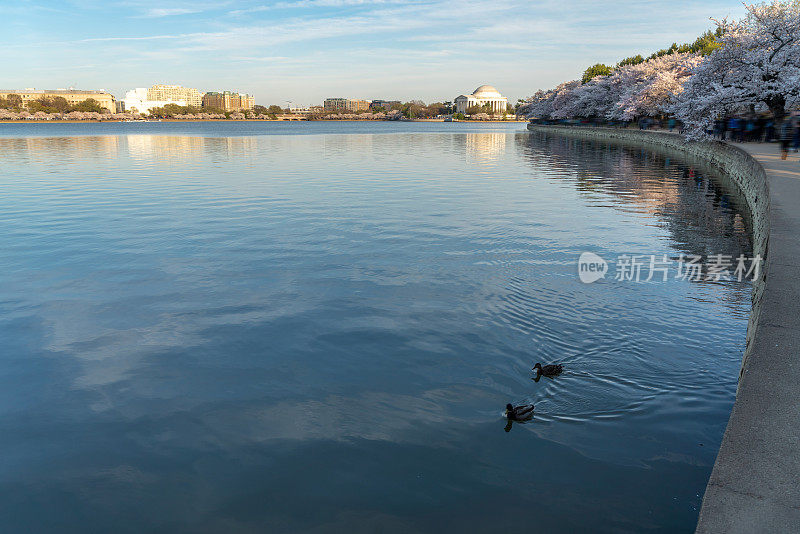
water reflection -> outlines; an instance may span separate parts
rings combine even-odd
[[[367,530],[528,532],[531,518],[497,510],[547,508],[536,524],[545,531],[690,529],[696,521],[696,509],[732,402],[745,328],[749,287],[745,284],[580,284],[575,274],[575,258],[588,247],[610,257],[620,253],[743,252],[748,244],[734,204],[699,172],[648,153],[554,142],[514,133],[437,130],[427,133],[412,124],[373,135],[364,130],[314,135],[246,135],[228,126],[195,125],[198,134],[0,138],[4,159],[0,207],[5,216],[0,249],[0,330],[6,361],[0,369],[0,435],[4,436],[0,510],[9,531],[59,531],[64,523],[49,523],[48,516],[97,531],[338,531],[358,525]],[[535,423],[500,432],[499,412],[506,403],[537,405]],[[531,381],[529,369],[535,361],[563,361],[569,369],[559,380]],[[292,126],[310,134],[317,125]]]
[[[526,423],[527,422],[521,421],[516,421],[508,420],[504,428],[504,432],[509,433],[512,429],[515,423],[519,424],[517,425],[522,425]]]
[[[33,137],[20,138],[0,137],[0,151],[9,155],[40,155],[45,152],[65,158],[71,158],[78,154],[82,157],[108,158],[122,152],[138,159],[198,159],[210,154],[235,157],[252,155],[258,151],[270,148],[289,151],[292,145],[299,145],[307,143],[293,136],[271,138],[254,136],[226,137],[175,135],[130,134],[123,136],[112,135],[100,136]],[[465,154],[468,161],[475,163],[495,163],[505,154],[508,135],[504,133],[467,133],[451,137],[460,153]],[[322,135],[324,151],[329,158],[350,153],[373,153],[375,135]],[[411,142],[431,141],[429,134],[405,134],[405,139]]]
[[[0,137],[0,152],[9,157],[33,157],[40,158],[45,155],[49,157],[56,156],[68,161],[77,157],[105,159],[124,155],[139,159],[158,159],[162,160],[199,159],[211,155],[233,157],[244,157],[252,155],[259,150],[259,137],[212,137],[169,135],[128,135],[124,136],[108,135],[103,136],[33,137],[20,138]]]
[[[202,137],[174,136],[134,135],[129,135],[125,138],[129,153],[133,158],[146,159],[198,158],[203,156],[207,138]]]
[[[117,136],[69,136],[67,137],[25,137],[21,138],[7,137],[0,137],[0,153],[7,157],[24,157],[40,161],[49,160],[52,155],[56,155],[64,161],[71,161],[78,158],[86,158],[99,159],[114,158],[119,153],[121,138]]]
[[[465,149],[468,161],[485,164],[497,161],[502,157],[505,151],[508,140],[508,135],[501,133],[467,133],[465,136]]]
[[[130,135],[126,137],[129,153],[134,157],[142,159],[200,159],[207,156],[246,157],[255,153],[259,148],[259,139],[255,137],[212,137],[182,136]]]
[[[350,134],[348,135],[326,135],[323,137],[324,149],[326,156],[333,157],[344,156],[349,153],[354,153],[358,154],[367,153],[371,153],[373,149],[373,141],[375,136],[369,135]]]
[[[677,164],[669,158],[647,150],[541,134],[516,135],[517,147],[539,173],[558,168],[564,177],[575,179],[577,190],[595,206],[610,206],[629,213],[640,214],[669,231],[674,252],[706,257],[715,254],[736,255],[752,249],[743,215],[746,206],[737,200],[732,192],[726,191],[713,180],[714,170],[695,165]],[[698,283],[705,284],[714,283],[701,278]]]

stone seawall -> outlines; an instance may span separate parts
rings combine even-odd
[[[741,148],[718,141],[688,142],[680,135],[664,132],[608,128],[530,125],[528,129],[533,132],[622,145],[644,147],[719,171],[715,179],[723,181],[720,185],[736,192],[746,207],[754,254],[764,258],[760,276],[753,282],[752,305],[735,404],[704,496],[697,532],[800,532],[800,441],[797,428],[800,421],[800,364],[796,363],[797,330],[783,318],[797,316],[800,295],[786,267],[794,264],[783,246],[770,254],[770,236],[779,226],[780,237],[795,229],[800,237],[800,228],[787,228],[785,217],[776,219],[775,200],[770,198],[770,184],[775,178],[753,157]],[[785,372],[779,381],[773,378],[779,371]],[[800,181],[796,181],[796,194],[800,196]]]

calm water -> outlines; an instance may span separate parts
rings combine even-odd
[[[741,218],[701,171],[651,153],[530,135],[522,125],[399,123],[150,123],[146,124],[0,125],[0,448],[0,531],[9,532],[462,532],[691,531],[732,403],[746,330],[750,288],[747,283],[578,281],[576,259],[587,249],[613,261],[621,254],[750,253]],[[501,413],[505,403],[535,402],[535,420],[505,432]],[[567,371],[557,380],[532,381],[529,369],[536,362],[563,362]]]

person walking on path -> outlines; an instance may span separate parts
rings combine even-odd
[[[766,122],[765,129],[765,137],[764,142],[771,143],[775,137],[775,124],[773,119],[769,118]]]
[[[792,139],[793,133],[792,123],[791,119],[787,117],[781,122],[779,129],[779,138],[781,150],[781,159],[786,161],[788,154],[789,146]]]
[[[741,135],[741,122],[739,118],[734,116],[729,119],[728,124],[728,129],[730,132],[730,140],[734,142],[742,142]]]
[[[793,151],[798,152],[798,149],[800,149],[800,116],[796,112],[792,114],[792,120],[791,120],[793,132],[792,135],[792,147]]]

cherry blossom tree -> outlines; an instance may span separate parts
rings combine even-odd
[[[549,119],[552,113],[552,95],[553,91],[538,90],[535,94],[524,100],[520,105],[517,111],[517,115],[522,117],[533,118]]]
[[[768,109],[776,120],[780,120],[785,116],[787,108],[796,106],[800,99],[800,8],[798,2],[774,1],[769,3],[745,6],[748,14],[740,21],[716,21],[723,33],[719,40],[721,45],[697,68],[671,111],[686,124],[691,136],[699,136],[710,127],[713,120],[726,114],[751,110]]]
[[[702,58],[699,54],[685,53],[675,53],[651,59],[642,63],[625,67],[619,70],[621,94],[616,96],[613,109],[606,114],[607,118],[629,120],[639,117],[650,117],[666,114],[677,97],[683,92],[684,85],[690,78],[695,68],[702,63]]]
[[[680,92],[693,70],[703,59],[696,53],[672,53],[635,64],[626,65],[615,70],[609,75],[596,76],[586,83],[576,81],[566,82],[549,91],[539,91],[525,103],[520,111],[527,116],[547,119],[596,118],[629,120],[643,116],[655,116],[664,114]]]
[[[545,91],[539,90],[522,105],[520,109],[520,113],[530,118],[540,118],[544,119],[557,118],[566,118],[559,115],[559,111],[563,108],[569,105],[573,98],[572,91],[580,85],[581,81],[575,80],[560,84],[554,89]]]
[[[552,116],[555,118],[569,118],[569,111],[574,105],[576,99],[579,95],[575,91],[582,83],[578,80],[575,80],[563,83],[556,87],[552,100]]]
[[[553,114],[553,118],[582,118],[605,117],[612,108],[616,100],[614,90],[619,84],[618,77],[610,76],[597,76],[588,82],[577,86],[569,92],[569,97],[562,95],[560,104]]]

